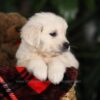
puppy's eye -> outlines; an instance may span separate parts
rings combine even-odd
[[[53,37],[54,37],[58,34],[55,32],[54,32],[49,34]]]

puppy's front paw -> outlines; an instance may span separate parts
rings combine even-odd
[[[45,67],[46,68],[41,68],[45,66],[40,66],[38,67],[34,67],[33,73],[35,77],[42,81],[46,80],[47,78],[47,68]]]
[[[47,78],[47,68],[46,64],[42,61],[39,61],[35,60],[30,62],[28,67],[27,68],[29,72],[33,73],[34,76],[38,79],[42,81],[46,80]]]
[[[72,64],[72,66],[74,66],[77,70],[79,66],[79,61],[78,63],[77,59],[75,59]]]
[[[64,74],[65,73],[61,73],[59,72],[53,73],[51,72],[50,74],[50,71],[48,77],[50,81],[54,84],[58,84],[63,80]]]
[[[54,84],[59,84],[63,79],[66,68],[65,67],[60,61],[55,61],[53,62],[52,62],[49,64],[48,77],[50,81]]]
[[[79,63],[75,57],[71,52],[67,52],[65,53],[61,56],[60,57],[60,58],[65,65],[67,67],[71,67],[72,66],[76,68],[77,70],[79,66]]]

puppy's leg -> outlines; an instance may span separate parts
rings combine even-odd
[[[48,71],[48,77],[50,81],[54,84],[59,84],[63,79],[66,68],[65,67],[61,61],[58,60],[60,59],[54,59],[51,63],[50,61],[48,68],[49,66]]]
[[[75,57],[71,52],[67,52],[63,53],[63,54],[59,56],[60,61],[62,61],[64,65],[64,66],[68,67],[72,67],[72,66],[76,68],[77,70],[79,66],[79,63]]]
[[[45,63],[42,59],[43,58],[38,58],[36,59],[32,59],[28,64],[27,68],[29,72],[33,73],[36,78],[42,81],[45,80],[46,80],[47,76],[47,67]]]
[[[61,55],[60,55],[53,60],[51,60],[53,61],[49,63],[48,76],[49,80],[53,83],[55,84],[59,84],[62,80],[67,67],[72,67],[72,66],[76,68],[77,69],[79,65],[78,61],[77,60],[71,52],[67,52],[65,53]]]

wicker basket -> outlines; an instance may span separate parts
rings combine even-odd
[[[66,93],[65,96],[62,97],[61,100],[76,100],[76,94],[74,86],[69,90],[70,91]]]

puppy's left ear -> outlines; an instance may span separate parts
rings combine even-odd
[[[37,47],[38,45],[39,47],[40,41],[40,34],[41,34],[43,30],[43,26],[40,24],[35,23],[33,24],[28,24],[30,23],[27,24],[22,28],[21,33],[21,38],[25,40],[29,45]]]

